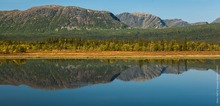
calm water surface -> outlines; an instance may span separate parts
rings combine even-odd
[[[218,80],[218,65],[220,65],[220,60],[0,60],[0,106],[148,106],[146,105],[153,106],[219,106],[218,100],[219,100],[218,92],[219,87]]]

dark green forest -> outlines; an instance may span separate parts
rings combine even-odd
[[[40,33],[35,32],[31,33],[32,32],[19,32],[15,31],[11,32],[1,32],[0,30],[0,40],[29,40],[27,41],[34,40],[43,40],[48,39],[52,37],[63,37],[68,38],[79,37],[83,39],[114,39],[119,40],[117,39],[125,40],[138,39],[155,40],[153,41],[162,40],[169,40],[184,41],[187,36],[188,41],[203,41],[209,43],[219,43],[220,39],[220,24],[210,24],[208,25],[200,25],[184,27],[167,28],[161,29],[122,29],[118,30],[114,29],[104,29],[84,30],[73,30],[69,31],[64,29],[57,32],[56,31],[52,31],[38,32]]]

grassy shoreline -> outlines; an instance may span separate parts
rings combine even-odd
[[[24,53],[4,54],[0,54],[0,59],[220,59],[220,51],[175,51],[177,52],[171,51],[151,52],[144,52],[126,51],[45,51],[41,52],[34,52]]]

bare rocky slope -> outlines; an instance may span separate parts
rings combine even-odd
[[[166,26],[169,27],[177,27],[190,26],[191,24],[187,22],[182,20],[183,19],[165,19],[167,20],[163,20]]]
[[[144,13],[140,13],[136,12],[134,13],[130,13],[124,12],[126,13],[123,13],[116,15],[121,21],[129,26],[137,28],[143,28],[141,29],[152,28],[161,28],[166,27],[165,22],[164,24],[163,20],[156,16],[150,14]]]
[[[164,20],[157,16],[151,15],[153,14],[143,13],[136,12],[134,13],[130,13],[126,12],[124,13],[123,13],[116,15],[122,22],[131,27],[138,28],[146,29],[151,28],[155,29],[159,28],[176,27],[181,27],[193,25],[194,24],[187,23],[189,22],[184,21],[181,19],[166,19]]]

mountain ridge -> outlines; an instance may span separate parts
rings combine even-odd
[[[220,18],[217,19],[211,23],[205,22],[200,22],[190,23],[181,19],[176,18],[170,19],[163,19],[159,17],[148,13],[140,12],[136,12],[128,13],[130,12],[126,12],[115,15],[122,21],[122,22],[131,27],[143,29],[154,28],[162,28],[179,27],[191,26],[198,25],[205,25],[215,23],[220,23]]]
[[[121,20],[121,21],[129,26],[136,28],[146,29],[147,28],[161,28],[166,27],[166,26],[160,17],[155,16],[151,14],[145,13],[136,12],[132,13],[125,12],[123,13],[115,15]]]
[[[127,26],[119,21],[119,20],[113,13],[105,11],[101,11],[86,9],[78,7],[72,6],[68,6],[64,7],[64,6],[51,5],[47,5],[45,6],[41,6],[35,7],[22,11],[18,10],[8,11],[0,11],[1,16],[0,17],[0,32],[11,32],[15,31],[32,32],[44,32],[49,31],[70,30],[74,30],[74,29],[78,30],[87,29],[87,30],[92,29],[120,29],[125,27]]]
[[[167,27],[179,27],[190,26],[191,24],[187,22],[182,20],[183,19],[166,19],[164,20],[163,20]]]

